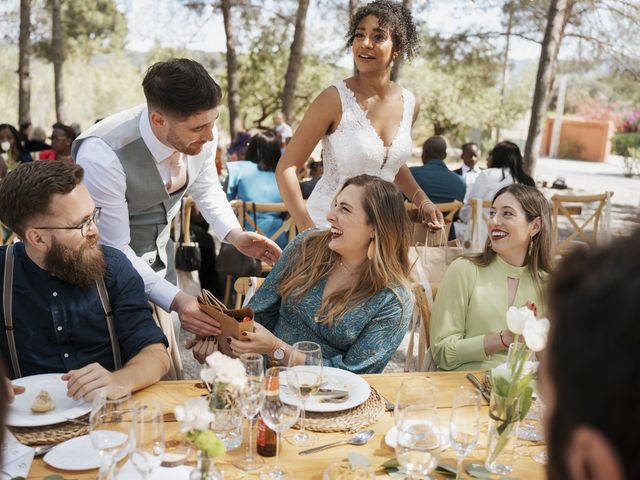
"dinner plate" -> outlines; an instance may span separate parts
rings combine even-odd
[[[70,471],[79,471],[99,468],[102,463],[102,459],[98,450],[94,448],[89,435],[84,435],[66,441],[58,445],[48,452],[43,458],[46,464],[58,469]],[[116,440],[126,439],[126,434],[113,431],[109,432]],[[126,456],[127,452],[123,451],[116,458],[116,463]]]
[[[398,431],[396,425],[386,432],[384,439],[386,444],[390,447],[395,449],[397,442],[397,437]],[[449,433],[447,429],[439,426],[438,430],[440,439],[441,446],[441,450],[444,450],[449,447],[450,443],[449,437]]]
[[[20,378],[12,381],[14,385],[25,387],[25,392],[17,396],[10,406],[6,423],[10,426],[19,427],[25,427],[42,426],[65,422],[69,418],[77,418],[91,411],[91,402],[79,401],[67,396],[67,382],[61,379],[62,373],[55,374],[43,374]],[[36,396],[43,390],[48,391],[55,404],[55,409],[45,413],[33,413],[30,408]]]
[[[340,402],[322,401],[323,397],[320,395],[312,395],[306,402],[306,411],[323,413],[341,411],[353,408],[365,402],[368,398],[371,392],[371,388],[367,382],[359,376],[349,371],[331,367],[322,367],[323,382],[321,388],[324,389],[332,389],[345,390],[349,392],[349,396],[346,401]],[[284,386],[281,392],[281,397],[284,402],[291,404],[301,404],[300,400],[295,397],[286,386],[287,382],[285,374],[281,374],[280,384]],[[308,370],[320,367],[303,367]],[[294,367],[295,370],[301,367]]]

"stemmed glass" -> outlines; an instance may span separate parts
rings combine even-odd
[[[403,380],[396,396],[396,401],[394,411],[394,419],[397,427],[402,412],[406,408],[418,404],[435,409],[436,407],[435,388],[431,380],[427,377],[413,377]]]
[[[250,471],[260,469],[264,463],[263,458],[253,455],[253,443],[252,434],[256,418],[260,410],[262,402],[263,396],[261,391],[264,373],[264,360],[261,354],[250,353],[240,354],[240,359],[245,367],[247,378],[247,382],[244,388],[240,390],[238,397],[238,402],[241,413],[248,421],[249,426],[248,433],[248,442],[245,456],[235,461],[233,465],[244,471]]]
[[[308,341],[300,341],[295,343],[289,361],[289,372],[294,372],[296,374],[287,379],[290,391],[296,395],[301,401],[300,428],[297,433],[284,437],[293,445],[302,447],[311,445],[316,441],[317,437],[309,433],[305,429],[305,422],[306,402],[309,397],[317,392],[321,385],[323,380],[322,373],[322,353],[321,348],[317,343]]]
[[[457,456],[457,469],[456,480],[462,478],[463,463],[464,459],[475,447],[478,441],[480,426],[480,406],[479,395],[477,391],[466,387],[461,387],[454,393],[453,406],[450,419],[449,430],[451,444]]]
[[[115,479],[115,469],[117,461],[132,450],[135,446],[135,407],[131,400],[131,391],[121,386],[110,386],[98,390],[94,396],[90,416],[90,437],[92,444],[99,452],[102,459],[102,463],[99,474],[99,480]]]
[[[294,380],[298,385],[295,371],[291,371],[285,367],[272,367],[267,370],[263,384],[262,392],[263,394],[263,401],[260,411],[261,416],[266,425],[276,432],[276,463],[269,472],[260,475],[260,479],[286,479],[288,476],[280,464],[280,447],[281,443],[280,438],[283,432],[294,425],[299,418],[300,408],[297,402],[286,403],[281,399],[282,393],[280,387],[280,381],[286,379],[290,382]]]
[[[437,410],[425,405],[418,404],[405,407],[396,420],[398,432],[395,451],[398,462],[405,470],[409,479],[422,479],[436,468],[440,459],[441,451],[441,443]]]
[[[155,470],[161,463],[165,448],[164,424],[162,411],[156,402],[148,401],[147,403],[135,403],[136,416],[135,421],[135,431],[136,443],[135,448],[130,456],[131,461],[138,472],[146,480],[150,479]]]

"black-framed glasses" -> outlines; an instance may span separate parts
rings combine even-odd
[[[96,207],[93,212],[91,217],[84,221],[80,225],[73,227],[53,227],[49,226],[33,227],[31,228],[40,229],[49,229],[76,230],[80,230],[81,236],[85,237],[90,228],[91,224],[98,225],[101,211],[101,207]]]

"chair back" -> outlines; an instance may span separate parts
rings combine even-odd
[[[244,202],[240,200],[233,200],[230,203],[242,227],[246,224],[250,225],[256,232],[275,241],[284,233],[287,233],[288,241],[293,240],[297,233],[295,223],[289,213],[284,203],[270,203]],[[270,236],[260,229],[255,220],[253,212],[258,213],[277,213],[284,214],[284,218],[283,223],[279,229]]]
[[[607,212],[605,216],[605,233],[608,234],[608,206],[612,191],[599,194],[589,195],[553,195],[551,199],[552,209],[552,239],[555,254],[562,255],[580,245],[592,247],[598,245],[601,223],[603,212]],[[561,217],[565,217],[568,222],[569,235],[561,238],[560,229]]]
[[[435,204],[436,207],[442,212],[445,219],[452,221],[455,215],[460,209],[463,205],[463,203],[457,200],[455,201]],[[410,217],[413,222],[417,222],[420,220],[418,219],[419,213],[418,208],[415,204],[411,203],[405,203],[405,208]]]
[[[414,311],[408,332],[409,340],[405,361],[404,371],[435,371],[437,369],[430,350],[429,331],[431,311],[431,307],[435,293],[425,291],[425,288],[420,284],[415,284],[414,288],[415,304]],[[416,333],[418,337],[417,345],[418,351],[416,355],[415,351],[415,339]]]
[[[242,308],[245,299],[248,295],[253,296],[256,290],[261,286],[265,279],[261,277],[239,277],[234,284],[234,289],[236,293],[236,299],[235,308],[238,309]]]
[[[19,240],[18,239],[15,233],[3,225],[5,224],[0,223],[0,246],[7,245],[11,245]]]

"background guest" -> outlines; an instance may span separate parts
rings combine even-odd
[[[43,128],[39,126],[35,126],[32,130],[29,138],[25,144],[25,149],[29,152],[36,152],[51,149],[51,145],[46,143],[47,138],[47,134]]]
[[[37,160],[57,160],[64,161],[68,163],[74,163],[71,154],[71,146],[76,137],[76,132],[72,127],[61,123],[57,123],[53,125],[51,139],[53,149],[39,152],[35,155]]]
[[[278,112],[276,119],[276,125],[274,129],[276,135],[280,143],[281,151],[285,149],[287,144],[292,137],[293,133],[291,126],[287,122],[287,120],[283,112]]]
[[[4,123],[6,124],[0,124],[0,150],[2,154],[2,165],[0,165],[0,177],[4,176],[7,171],[11,170],[20,164],[32,161],[32,157],[30,155],[24,148],[20,140],[20,136],[17,130],[12,125]]]
[[[307,167],[309,172],[310,179],[301,182],[300,185],[301,191],[304,199],[308,199],[316,185],[324,173],[324,169],[323,160],[317,161],[310,157]]]

